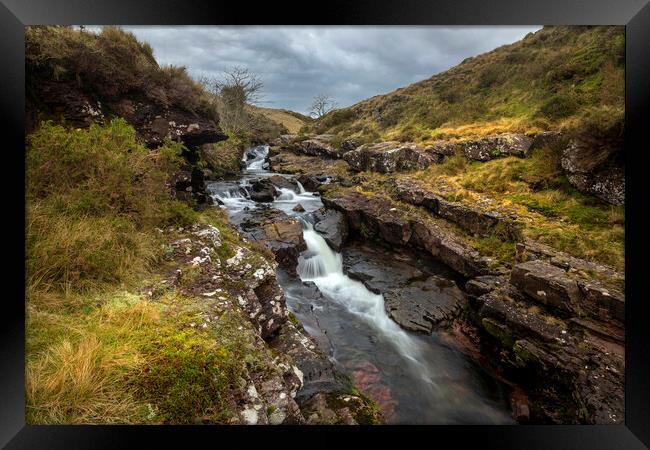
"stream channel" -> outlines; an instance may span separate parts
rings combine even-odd
[[[259,208],[275,208],[302,221],[304,239],[308,248],[300,256],[295,274],[278,267],[277,279],[285,292],[287,306],[339,370],[350,376],[358,388],[378,404],[389,424],[513,424],[507,400],[507,389],[483,370],[479,365],[436,333],[430,335],[404,331],[385,312],[383,295],[372,292],[361,282],[346,275],[346,258],[366,258],[368,263],[390,271],[391,261],[400,262],[398,257],[372,261],[378,254],[369,243],[355,242],[345,244],[342,254],[335,252],[313,228],[309,215],[324,206],[318,194],[308,192],[298,183],[298,189],[278,188],[280,194],[273,202],[259,203],[249,199],[247,188],[256,179],[277,175],[293,180],[293,175],[278,174],[269,170],[267,164],[268,146],[258,146],[245,152],[245,168],[237,180],[208,183],[208,189],[215,200],[228,210],[232,222],[238,226]],[[443,277],[453,277],[452,271],[433,259],[426,266],[426,272]],[[300,212],[293,211],[298,202],[305,210]],[[382,255],[391,250],[382,250]]]

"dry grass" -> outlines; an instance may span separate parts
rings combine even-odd
[[[130,294],[117,292],[105,295],[111,297],[105,304],[88,315],[80,314],[72,315],[42,312],[30,304],[28,316],[26,383],[27,415],[28,423],[70,424],[87,423],[134,423],[142,421],[146,412],[145,404],[135,399],[133,395],[124,388],[125,377],[140,370],[146,361],[138,348],[143,335],[154,330],[160,319],[159,311],[156,307]]]
[[[256,112],[260,113],[269,119],[284,126],[290,134],[298,134],[300,130],[305,124],[306,122],[298,117],[283,110],[279,109],[267,108],[255,106],[249,106],[250,110]]]

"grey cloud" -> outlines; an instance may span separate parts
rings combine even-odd
[[[393,90],[445,70],[459,63],[464,59],[516,41],[541,27],[482,26],[464,27],[404,27],[336,26],[326,27],[288,26],[194,26],[172,27],[137,26],[124,28],[135,34],[139,39],[150,43],[160,64],[185,65],[193,76],[217,75],[230,66],[241,65],[260,75],[265,85],[263,106],[289,109],[307,114],[312,97],[319,93],[328,93],[334,97],[340,107],[344,107],[366,98]]]

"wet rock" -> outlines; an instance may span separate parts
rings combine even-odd
[[[343,244],[346,240],[348,236],[348,231],[346,219],[341,212],[325,208],[321,208],[313,213],[312,215],[314,222],[314,230],[316,231],[324,238],[328,245],[338,252],[340,252]]]
[[[468,159],[479,161],[488,161],[496,157],[509,155],[523,157],[528,156],[532,142],[530,138],[522,134],[512,134],[508,133],[499,135],[489,136],[480,139],[464,141],[458,144]]]
[[[534,299],[541,303],[565,312],[574,313],[582,302],[583,296],[576,281],[568,276],[564,270],[540,260],[534,260],[523,263],[514,265],[511,276],[511,283]]]
[[[268,181],[274,185],[275,187],[280,188],[290,189],[297,193],[299,192],[298,186],[295,180],[278,175],[272,175],[274,176],[268,177]]]
[[[315,176],[301,175],[298,178],[298,180],[303,186],[307,191],[316,191],[318,188],[322,183],[322,182],[318,180]]]
[[[345,247],[343,254],[343,262],[344,268],[349,277],[360,281],[372,292],[384,295],[386,311],[393,320],[407,330],[429,333],[434,330],[450,324],[452,319],[460,314],[466,308],[466,297],[451,277],[459,277],[442,264],[436,262],[429,257],[413,251],[385,250],[375,245],[365,245],[354,241]],[[433,275],[434,272],[440,275],[445,275],[449,278]]]
[[[250,212],[250,217],[241,224],[243,234],[250,239],[263,242],[274,254],[276,259],[281,266],[288,268],[293,268],[297,263],[297,259],[300,253],[307,248],[303,238],[302,226],[299,220],[288,216],[284,212],[270,208],[263,208],[254,210]]]
[[[454,318],[466,307],[466,297],[453,281],[433,276],[423,281],[418,281],[408,284],[405,288],[389,291],[384,294],[385,308],[389,316],[404,329],[419,332],[430,333],[442,325],[449,325]]]
[[[265,178],[253,181],[249,190],[251,200],[258,202],[271,202],[278,196],[278,192],[273,184],[269,179]]]
[[[413,247],[423,249],[456,271],[471,277],[482,275],[493,274],[492,261],[482,256],[463,241],[461,237],[452,231],[430,222],[423,217],[412,215],[408,215],[394,207],[390,200],[377,196],[366,196],[354,190],[338,192],[334,198],[323,197],[323,202],[327,207],[340,211],[346,216],[349,230],[361,235],[365,238],[370,238],[382,241],[392,245]]]
[[[376,144],[365,144],[352,151],[347,152],[343,157],[354,170],[359,171],[373,171],[383,173],[421,169],[425,168],[432,164],[441,162],[443,155],[433,152],[428,152],[418,145],[411,143],[402,143],[394,141],[389,141]]]
[[[299,203],[292,208],[293,211],[298,212],[305,212],[305,210],[303,206]]]

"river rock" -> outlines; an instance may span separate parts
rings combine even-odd
[[[268,181],[278,188],[290,189],[297,193],[299,192],[298,186],[295,180],[278,175],[272,175],[274,176],[268,177]]]
[[[433,276],[423,281],[412,282],[405,288],[388,291],[384,294],[385,308],[389,316],[404,329],[419,332],[430,333],[443,324],[449,324],[466,307],[466,297],[453,281]]]
[[[466,306],[466,298],[453,279],[459,276],[428,256],[412,251],[382,248],[375,245],[369,245],[353,242],[343,250],[343,262],[344,268],[349,277],[361,281],[372,293],[384,295],[386,311],[393,320],[407,330],[429,333],[449,324]]]
[[[294,268],[297,263],[297,259],[300,253],[307,248],[303,238],[302,226],[299,220],[288,216],[284,212],[270,208],[260,208],[251,211],[249,216],[241,224],[242,231],[247,238],[263,242],[274,254],[276,259],[281,266],[288,268]]]
[[[258,202],[272,202],[278,195],[278,191],[270,180],[266,178],[253,181],[249,190],[251,200]]]
[[[314,230],[318,232],[325,240],[329,246],[339,253],[343,244],[347,240],[348,234],[348,229],[346,220],[341,212],[325,208],[321,208],[313,213],[312,215],[314,222]]]

